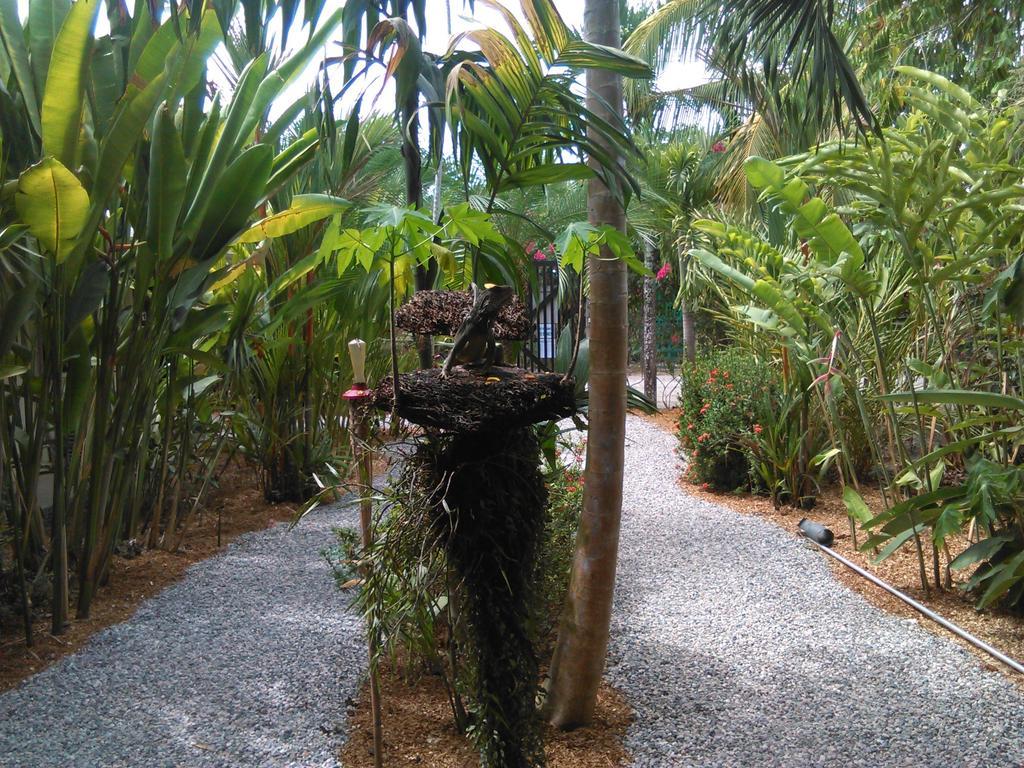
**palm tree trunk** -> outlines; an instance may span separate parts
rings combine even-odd
[[[695,362],[696,356],[696,344],[695,327],[693,314],[689,307],[688,303],[685,299],[681,301],[681,307],[683,331],[684,352],[686,361],[691,363]]]
[[[696,359],[696,341],[694,317],[688,301],[685,298],[680,301],[680,308],[682,317],[684,352],[686,362],[693,363]],[[680,262],[680,266],[682,265],[684,252],[681,245],[679,249]],[[686,273],[680,268],[680,277],[681,281],[685,279]]]
[[[420,93],[418,86],[413,86],[406,97],[401,111],[403,144],[401,150],[404,162],[406,193],[406,205],[416,209],[422,208],[422,161],[419,142],[419,118],[418,114]],[[426,264],[418,264],[415,269],[415,291],[427,290],[433,287],[437,271],[437,262],[431,258]],[[424,334],[416,334],[416,342],[420,369],[430,369],[433,365],[433,353],[432,336]],[[404,19],[408,18],[408,4],[402,3],[399,16]]]
[[[644,279],[643,288],[643,337],[642,341],[643,357],[644,395],[651,400],[657,403],[657,367],[655,338],[656,324],[656,287],[654,278],[647,275]],[[645,266],[653,272],[656,265],[655,249],[649,244],[645,244]]]
[[[551,723],[560,728],[571,728],[591,722],[606,655],[616,570],[622,496],[626,401],[625,386],[627,355],[627,285],[625,264],[607,252],[599,259],[590,258],[590,354],[589,437],[586,462],[584,503],[570,585],[550,672],[547,713]],[[591,70],[587,72],[588,108],[613,124],[621,121],[622,99],[620,75]],[[618,48],[620,31],[618,0],[585,0],[585,36],[591,41]],[[590,181],[588,192],[589,221],[624,228],[624,212],[616,196],[599,181]]]

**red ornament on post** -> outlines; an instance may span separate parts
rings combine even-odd
[[[370,410],[372,406],[372,393],[367,386],[365,372],[366,342],[360,339],[354,339],[347,344],[353,371],[353,385],[341,396],[349,403],[353,458],[358,469],[360,490],[360,519],[361,537],[364,553],[368,551],[373,541],[372,528],[372,453],[368,444]],[[371,633],[368,638],[370,665],[370,692],[374,745],[374,766],[380,768],[383,764],[383,743],[379,686],[376,665],[376,650]],[[369,561],[364,557],[364,580],[368,577]]]

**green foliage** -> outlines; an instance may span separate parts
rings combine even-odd
[[[1021,599],[1014,573],[1019,537],[1013,520],[992,513],[985,501],[992,487],[1009,506],[1020,444],[1021,358],[1019,315],[1019,244],[1024,225],[1019,147],[1024,128],[1019,109],[998,99],[986,106],[961,87],[934,73],[900,66],[898,84],[908,111],[875,142],[836,142],[778,164],[755,158],[746,162],[747,177],[771,215],[788,226],[783,233],[725,218],[696,222],[708,246],[694,249],[699,278],[714,288],[718,312],[740,347],[781,371],[786,392],[802,400],[787,422],[770,431],[776,466],[787,466],[784,456],[808,456],[803,475],[833,462],[843,483],[854,482],[870,467],[883,487],[887,511],[871,517],[851,488],[845,494],[852,522],[872,534],[863,547],[878,547],[883,558],[910,542],[918,549],[923,587],[926,583],[926,544],[932,551],[933,582],[942,587],[938,556],[953,534],[968,531],[1001,540],[999,546],[978,542],[963,565],[981,560],[987,563],[965,586],[979,591],[981,605]],[[951,481],[961,471],[966,481]],[[798,434],[806,435],[798,452]]]
[[[559,439],[556,462],[549,466],[545,476],[548,492],[548,502],[545,514],[543,536],[538,550],[535,595],[535,628],[533,632],[534,641],[541,651],[545,650],[554,636],[568,588],[578,526],[583,504],[583,470],[587,440],[583,439]]]
[[[636,190],[634,181],[609,151],[611,147],[627,155],[634,151],[623,126],[612,124],[589,111],[571,86],[579,69],[589,67],[615,71],[629,77],[648,78],[651,70],[643,61],[622,52],[583,41],[565,25],[551,0],[525,0],[523,7],[531,36],[510,12],[498,6],[510,30],[511,38],[491,28],[464,33],[465,38],[480,47],[481,57],[461,57],[452,64],[443,98],[463,176],[469,178],[475,163],[481,165],[491,197],[510,189],[587,178],[596,175],[623,198]],[[588,167],[587,158],[597,162]]]
[[[333,532],[336,538],[336,544],[321,550],[321,554],[331,569],[338,589],[346,589],[353,585],[352,581],[360,579],[359,566],[360,533],[354,529],[350,528],[334,528]]]
[[[764,365],[737,350],[725,349],[701,358],[693,364],[685,364],[682,371],[679,435],[681,445],[688,453],[687,477],[694,482],[720,490],[730,491],[751,486],[750,440],[762,429],[761,423],[770,417],[769,407],[774,375]]]
[[[266,198],[291,181],[300,164],[280,151],[278,140],[260,140],[267,110],[291,77],[309,61],[340,17],[340,11],[313,32],[311,42],[269,69],[266,53],[249,62],[232,96],[206,99],[205,75],[208,58],[225,35],[214,10],[192,16],[176,12],[159,25],[149,15],[163,9],[141,3],[133,16],[123,15],[106,37],[93,37],[98,2],[80,0],[68,6],[32,0],[26,30],[11,3],[0,8],[1,66],[13,55],[15,76],[1,89],[3,198],[0,204],[0,305],[3,309],[2,378],[0,386],[0,505],[5,527],[13,532],[18,568],[52,577],[54,631],[63,631],[70,587],[78,586],[78,615],[87,616],[97,585],[106,577],[117,542],[128,537],[173,549],[216,471],[216,463],[230,437],[227,414],[218,405],[229,369],[218,343],[230,313],[217,291],[245,272],[250,254],[231,247]],[[44,476],[53,475],[53,509],[47,524],[39,490]]]

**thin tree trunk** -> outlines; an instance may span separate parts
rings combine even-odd
[[[556,727],[570,728],[591,722],[605,662],[615,579],[622,498],[626,398],[625,385],[627,354],[627,285],[625,264],[607,252],[590,261],[590,355],[589,436],[586,465],[584,502],[570,584],[550,673],[546,715]],[[606,71],[587,71],[588,108],[604,119],[616,124],[622,117],[621,77]],[[620,30],[618,0],[587,0],[585,6],[585,36],[591,41],[618,48]],[[615,195],[596,179],[588,184],[589,221],[624,228],[624,212]]]
[[[694,317],[688,301],[683,298],[680,303],[682,318],[684,350],[685,360],[690,363],[696,362],[696,341]],[[680,271],[681,279],[684,277],[681,269]],[[682,256],[682,248],[680,248],[680,256]]]
[[[644,393],[646,397],[656,403],[657,399],[657,366],[655,336],[656,326],[656,284],[653,276],[646,276],[643,282],[643,361]],[[645,244],[645,266],[653,272],[656,266],[656,257],[655,250],[651,244]]]
[[[685,359],[692,364],[696,359],[696,342],[694,318],[688,304],[685,299],[681,303],[684,349]]]

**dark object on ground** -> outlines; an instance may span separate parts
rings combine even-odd
[[[563,382],[561,374],[535,373],[512,367],[494,367],[485,376],[457,369],[444,379],[439,369],[417,371],[399,376],[398,414],[403,418],[415,424],[436,429],[468,433],[509,430],[548,420],[564,418],[576,412],[575,382],[571,379]],[[391,408],[393,396],[391,377],[381,382],[374,392],[376,407],[387,410]]]
[[[426,290],[416,292],[413,297],[396,311],[396,323],[399,328],[414,333],[453,336],[473,309],[473,296],[466,292]],[[527,309],[519,297],[515,297],[500,310],[493,326],[494,338],[504,340],[527,340],[530,336],[532,325]]]
[[[804,517],[799,523],[798,526],[805,536],[821,546],[831,547],[834,541],[834,536],[831,530]]]
[[[473,303],[472,310],[459,327],[453,341],[452,347],[442,367],[442,377],[447,377],[455,364],[474,367],[481,373],[486,373],[498,358],[493,326],[499,312],[515,298],[514,290],[510,286],[500,285],[492,286],[481,290],[474,283],[472,287]]]

